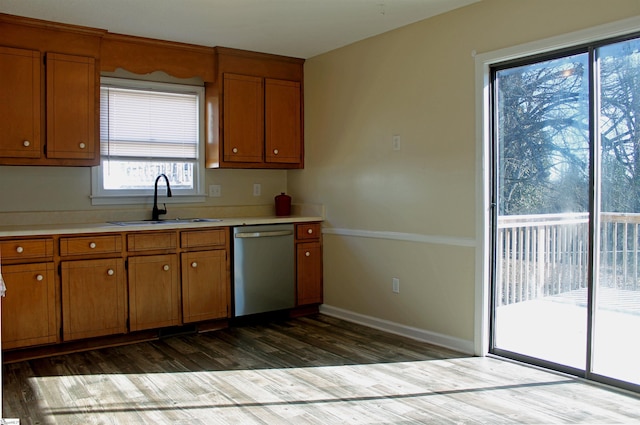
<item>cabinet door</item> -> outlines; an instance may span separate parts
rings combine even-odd
[[[36,264],[3,266],[2,273],[7,289],[6,295],[2,300],[2,349],[8,349],[57,342],[58,338],[58,331],[56,309],[56,297],[54,267],[54,263],[38,263]]]
[[[130,331],[156,328],[181,324],[180,317],[180,287],[177,258],[175,254],[159,255],[130,257],[128,272],[129,281]]]
[[[223,96],[223,153],[224,161],[231,162],[263,162],[264,152],[264,105],[263,78],[225,73],[223,77],[224,81]]]
[[[39,158],[41,153],[41,136],[40,132],[41,120],[41,77],[40,52],[28,50],[0,47],[0,130],[0,157]]]
[[[182,253],[182,283],[183,319],[184,323],[228,317],[230,289],[225,250],[206,251]]]
[[[280,163],[300,163],[302,159],[302,139],[301,86],[299,82],[270,79],[265,79],[265,133],[266,143],[265,147],[266,155],[265,162]]]
[[[96,115],[98,108],[96,101],[96,95],[95,58],[48,53],[46,57],[47,131],[47,139],[46,154],[48,158],[69,159],[98,159],[96,152]]]
[[[322,278],[322,259],[321,246],[320,242],[298,243],[296,247],[297,253],[297,304],[301,305],[322,303],[323,299]]]
[[[122,333],[126,333],[126,283],[124,271],[124,262],[122,258],[86,260],[74,261],[65,261],[61,263],[63,340],[70,340]]]

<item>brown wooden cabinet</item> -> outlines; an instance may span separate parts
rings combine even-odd
[[[99,76],[97,67],[103,30],[0,14],[0,32],[2,36],[0,50],[0,129],[0,165],[13,165],[93,166],[99,163],[98,135],[99,131]]]
[[[229,241],[229,228],[221,229],[181,231],[181,248],[189,251],[181,253],[182,277],[182,296],[183,322],[187,323],[208,320],[225,318],[229,317],[230,307],[230,282]]]
[[[61,266],[63,339],[67,341],[113,334],[126,333],[127,305],[127,289],[124,262],[122,258],[101,259],[68,261],[62,261]]]
[[[303,168],[304,163],[303,146],[303,101],[302,78],[304,60],[217,47],[216,52],[218,63],[218,82],[206,84],[208,138],[207,142],[206,165],[211,168]]]
[[[129,308],[129,329],[133,331],[179,325],[181,324],[179,267],[176,254],[157,255],[128,257]]]
[[[226,253],[224,249],[182,253],[182,293],[183,319],[184,323],[223,318],[227,318],[229,313],[229,298],[230,290],[227,276]]]
[[[0,241],[0,252],[2,256],[2,272],[6,287],[6,294],[2,301],[2,349],[18,348],[58,342],[59,338],[59,294],[56,283],[53,242],[53,238],[47,237],[42,238],[10,239]]]
[[[265,162],[273,164],[299,164],[303,162],[302,153],[303,149],[302,128],[301,82],[272,79],[267,78],[265,83]]]
[[[31,50],[0,47],[0,130],[0,158],[39,158],[41,154],[41,52]]]
[[[96,113],[99,107],[96,101],[96,71],[95,58],[53,53],[46,53],[46,107],[47,124],[46,157],[57,159],[78,159],[94,161],[98,165],[97,126]]]
[[[224,133],[223,140],[224,162],[239,163],[268,164],[272,165],[281,164],[297,165],[301,163],[302,142],[301,133],[301,95],[300,82],[273,79],[227,73],[223,75],[224,81]]]
[[[2,349],[9,349],[57,342],[59,333],[57,323],[56,283],[53,262],[3,266],[2,272],[7,290],[6,295],[2,300]]]
[[[321,223],[312,223],[296,224],[296,273],[297,305],[300,306],[314,304],[319,304],[323,302],[322,263]]]

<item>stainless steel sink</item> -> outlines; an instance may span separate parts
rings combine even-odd
[[[122,226],[134,226],[157,225],[169,225],[173,224],[196,223],[217,222],[222,221],[221,219],[203,218],[177,218],[175,219],[149,220],[118,221],[112,221],[107,223]]]

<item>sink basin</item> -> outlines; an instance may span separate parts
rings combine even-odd
[[[168,225],[175,224],[192,223],[196,223],[217,222],[222,221],[221,219],[201,218],[178,218],[174,219],[150,220],[117,221],[112,221],[107,223],[122,226],[130,226],[153,225]]]

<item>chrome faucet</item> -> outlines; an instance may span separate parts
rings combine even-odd
[[[155,180],[154,191],[154,204],[152,212],[152,220],[155,221],[159,220],[159,216],[167,213],[166,204],[163,204],[165,209],[159,209],[157,204],[158,186],[158,182],[162,176],[165,179],[167,188],[167,197],[172,197],[172,195],[168,177],[164,174],[160,174]]]

